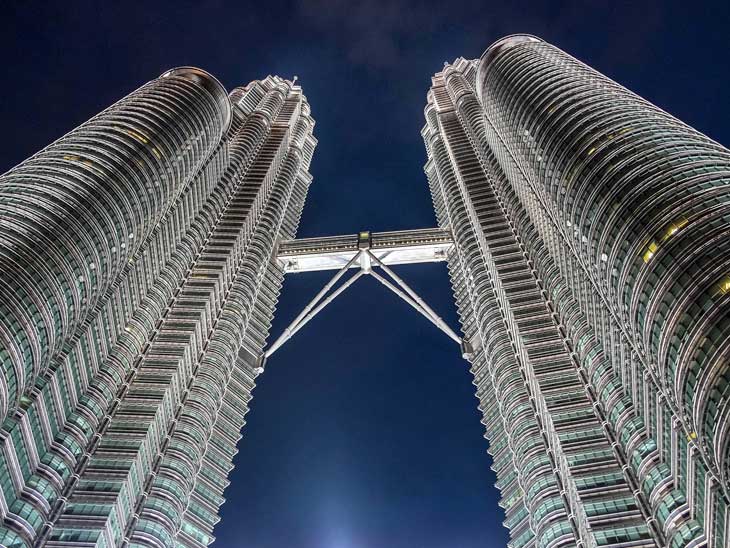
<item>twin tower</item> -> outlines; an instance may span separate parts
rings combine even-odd
[[[358,274],[389,273],[380,279],[460,343],[471,367],[513,547],[728,547],[730,535],[730,151],[553,46],[531,36],[517,34],[494,43],[479,60],[458,59],[433,76],[425,111],[426,173],[440,229],[294,240],[311,177],[307,170],[316,144],[308,102],[296,83],[272,76],[229,92],[202,69],[180,68],[161,75],[0,177],[0,544],[7,547],[201,547],[209,545],[256,378],[264,369],[265,342],[285,272],[327,268],[339,270],[328,290],[349,267],[360,267]],[[463,333],[455,334],[387,265],[425,260],[447,260]],[[333,298],[322,295],[304,310],[276,347]]]

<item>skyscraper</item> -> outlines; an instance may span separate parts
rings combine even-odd
[[[428,153],[427,174],[440,226],[452,230],[455,245],[449,256],[449,266],[465,337],[474,349],[472,369],[513,546],[729,546],[730,407],[730,324],[729,151],[553,46],[531,36],[517,34],[494,43],[477,62],[460,59],[433,76],[423,133]]]
[[[177,68],[162,75],[0,177],[0,417],[3,421],[0,437],[0,544],[7,546],[208,546],[253,385],[284,272],[274,260],[277,239],[293,239],[311,176],[307,170],[316,143],[308,104],[299,86],[275,76],[233,90],[230,96],[216,79],[197,68]]]
[[[185,67],[165,73],[0,177],[0,545],[12,547],[208,546],[255,380],[269,356],[361,276],[371,275],[458,343],[471,365],[513,547],[726,547],[730,541],[730,404],[730,255],[728,191],[730,152],[556,48],[532,36],[517,35],[495,42],[479,60],[458,59],[433,77],[425,114],[426,172],[440,228],[293,240],[311,178],[307,170],[316,144],[308,103],[296,83],[272,76],[228,92],[203,70]],[[463,329],[461,338],[389,266],[447,259]],[[336,269],[334,277],[265,353],[264,347],[284,274]],[[351,267],[360,270],[326,297]]]

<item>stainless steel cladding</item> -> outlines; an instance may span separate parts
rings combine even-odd
[[[207,546],[211,541],[240,432],[284,273],[274,258],[277,239],[293,239],[311,178],[307,170],[316,142],[307,100],[298,86],[277,76],[255,81],[229,95],[217,80],[200,69],[184,67],[163,74],[0,178],[0,410],[5,420],[0,438],[0,544],[7,546]]]
[[[479,349],[472,366],[514,546],[727,546],[730,459],[730,365],[729,151],[553,46],[529,35],[516,35],[498,41],[477,61],[458,60],[433,77],[423,134],[430,155],[426,168],[440,226],[454,230],[455,251],[450,258],[452,278],[465,332]]]

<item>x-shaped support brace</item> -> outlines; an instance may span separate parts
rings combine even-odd
[[[459,345],[464,358],[469,358],[472,351],[468,343],[460,337],[426,304],[424,300],[387,266],[366,247],[359,250],[332,278],[309,303],[264,353],[264,360],[270,356],[337,297],[364,275],[370,275],[414,308]],[[359,271],[336,289],[327,295],[331,290],[350,268],[358,263],[360,267]],[[390,280],[373,270],[374,266],[380,267],[385,274],[389,276]]]

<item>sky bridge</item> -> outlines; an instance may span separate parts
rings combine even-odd
[[[426,228],[413,230],[382,232],[361,231],[355,234],[280,241],[277,258],[285,273],[291,273],[336,270],[335,275],[310,302],[274,342],[266,349],[261,364],[306,324],[362,276],[369,275],[410,305],[460,346],[465,359],[471,354],[471,347],[409,286],[389,266],[396,265],[446,261],[454,244],[450,231],[437,228]],[[337,285],[350,269],[360,269],[356,273]]]

